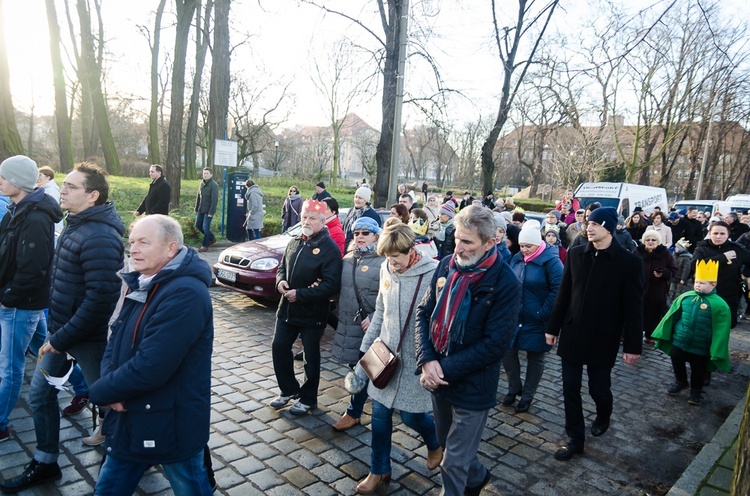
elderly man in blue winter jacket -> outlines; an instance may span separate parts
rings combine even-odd
[[[211,362],[213,334],[213,309],[208,289],[211,283],[211,269],[195,250],[184,246],[180,224],[169,216],[153,215],[137,221],[130,234],[130,250],[134,271],[122,276],[130,290],[112,327],[112,334],[102,362],[102,376],[90,387],[91,402],[111,407],[104,421],[107,457],[100,472],[95,491],[96,495],[133,494],[144,472],[152,465],[162,464],[174,493],[180,495],[211,495],[212,491],[203,462],[203,449],[209,439]],[[190,311],[185,311],[185,302],[190,302]]]

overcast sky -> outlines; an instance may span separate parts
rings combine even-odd
[[[239,43],[244,33],[248,35],[246,43],[235,49],[231,63],[232,72],[241,71],[249,81],[259,85],[288,83],[295,102],[289,106],[290,124],[327,125],[320,97],[310,82],[310,60],[326,53],[325,49],[344,32],[359,39],[363,43],[371,44],[372,40],[366,33],[335,16],[325,16],[315,8],[299,5],[296,0],[234,0],[232,4],[232,44]],[[431,53],[436,57],[447,86],[461,91],[469,98],[453,100],[450,116],[457,121],[474,119],[479,113],[493,115],[497,110],[500,67],[491,45],[490,0],[439,1],[440,13],[429,21],[437,35],[430,46]],[[37,114],[52,114],[53,99],[46,14],[44,0],[4,0],[4,18],[11,76],[11,88],[16,108],[28,112],[33,100]],[[107,43],[108,93],[128,95],[144,101],[148,96],[150,57],[146,40],[136,26],[143,24],[151,25],[157,0],[102,0]],[[556,26],[569,29],[589,13],[591,2],[584,0],[563,0],[556,16]],[[380,95],[368,102],[360,102],[354,110],[372,126],[380,127]],[[743,0],[725,0],[724,5],[735,19],[750,21],[750,2]],[[164,14],[162,42],[166,46],[173,46],[173,14]],[[407,82],[415,92],[425,75],[407,71]],[[328,0],[327,6],[351,6],[351,0]],[[58,0],[58,18],[64,20],[62,1]],[[383,31],[373,16],[373,31],[379,34]],[[646,5],[645,0],[628,1],[627,5]],[[666,5],[666,1],[655,0],[649,4]],[[67,39],[67,26],[62,24],[63,37]],[[357,5],[374,5],[373,0]],[[497,2],[501,7],[514,2]],[[406,113],[405,119],[415,119]]]

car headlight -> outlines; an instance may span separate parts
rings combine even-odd
[[[254,270],[272,270],[278,267],[279,263],[279,260],[272,258],[263,258],[256,260],[250,264],[250,268]]]

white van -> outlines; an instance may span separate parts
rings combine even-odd
[[[619,214],[626,218],[630,216],[636,207],[641,207],[646,214],[653,212],[655,207],[659,207],[664,212],[668,211],[667,193],[664,188],[655,187],[626,183],[600,182],[596,183],[582,183],[575,190],[574,197],[578,199],[582,209],[592,203],[598,202],[603,206],[610,206],[615,208]]]
[[[733,195],[727,198],[726,202],[729,204],[731,211],[746,213],[750,208],[750,195],[746,194],[736,194],[738,195]]]
[[[730,210],[730,205],[728,202],[717,200],[684,200],[674,203],[674,209],[678,211],[684,209],[686,210],[691,207],[695,207],[700,211],[704,212],[709,218],[713,216],[717,213],[727,214]]]

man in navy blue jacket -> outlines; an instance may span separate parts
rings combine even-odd
[[[421,372],[420,384],[433,392],[433,410],[438,439],[445,452],[440,466],[443,485],[441,495],[478,495],[490,479],[490,473],[478,459],[477,453],[489,410],[496,405],[501,360],[509,346],[517,324],[522,286],[517,277],[499,255],[495,246],[496,226],[491,210],[471,204],[454,217],[455,235],[455,250],[453,255],[443,259],[435,272],[430,286],[417,311],[416,343],[417,365]]]
[[[137,220],[130,234],[130,252],[134,271],[122,276],[130,289],[112,326],[112,332],[102,363],[102,377],[90,388],[90,401],[110,408],[104,421],[107,457],[97,480],[96,494],[133,494],[144,472],[152,465],[162,464],[175,495],[211,495],[212,491],[203,463],[203,449],[209,439],[211,362],[213,335],[213,311],[208,289],[211,283],[211,269],[192,248],[184,247],[180,224],[170,217],[158,214]]]

